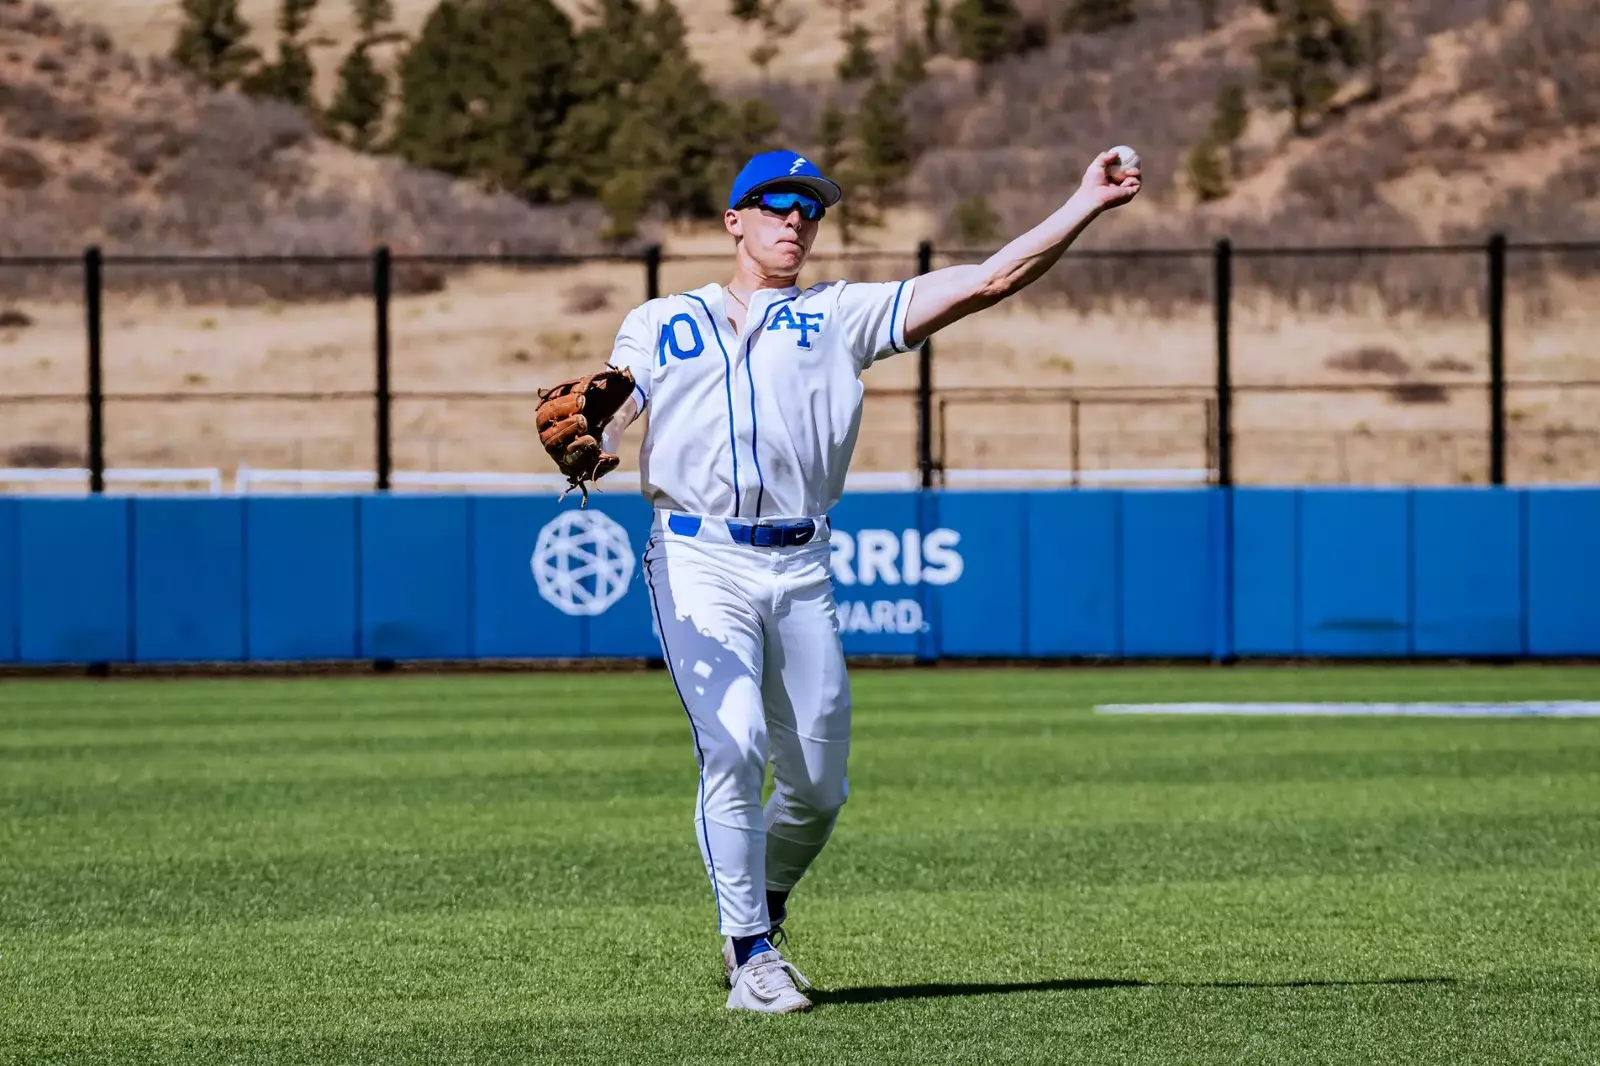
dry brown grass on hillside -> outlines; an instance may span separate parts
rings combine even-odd
[[[1221,234],[1276,244],[1422,241],[1443,237],[1479,239],[1494,224],[1514,223],[1518,237],[1571,236],[1574,221],[1595,232],[1595,219],[1571,214],[1508,220],[1506,212],[1463,212],[1460,205],[1408,202],[1391,195],[1391,185],[1418,172],[1442,173],[1452,185],[1486,184],[1491,191],[1482,204],[1509,197],[1529,178],[1583,184],[1594,165],[1587,155],[1575,156],[1563,169],[1517,173],[1516,162],[1562,138],[1599,139],[1600,7],[1595,0],[1553,0],[1535,5],[1477,0],[1401,0],[1384,6],[1390,29],[1379,99],[1367,99],[1367,73],[1351,73],[1334,111],[1308,139],[1289,136],[1287,118],[1259,93],[1249,47],[1266,33],[1269,22],[1254,4],[1231,5],[1219,30],[1201,35],[1191,26],[1190,5],[1152,1],[1141,6],[1139,22],[1089,38],[1069,38],[1005,66],[985,93],[970,88],[964,101],[943,82],[920,91],[940,98],[944,118],[916,175],[913,195],[947,208],[965,198],[985,193],[1011,232],[1037,218],[1095,151],[1113,143],[1134,143],[1146,159],[1145,203],[1160,207],[1141,216],[1139,224],[1089,233],[1085,247],[1106,241],[1195,247]],[[1250,89],[1251,123],[1240,149],[1241,172],[1228,199],[1196,208],[1182,173],[1187,152],[1205,133],[1216,93],[1230,79]]]

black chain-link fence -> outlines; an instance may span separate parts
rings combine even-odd
[[[945,329],[923,351],[882,361],[865,372],[867,401],[855,466],[867,484],[1328,483],[1431,484],[1567,482],[1600,480],[1600,350],[1600,243],[1512,245],[1496,238],[1483,246],[1188,249],[1069,253],[1044,279],[1011,301]],[[601,364],[625,312],[643,299],[728,280],[728,255],[567,258],[361,256],[324,258],[112,257],[92,249],[79,257],[0,260],[0,474],[6,491],[117,491],[126,486],[182,488],[518,484],[518,475],[549,476],[528,420],[538,387]],[[889,281],[987,255],[923,247],[815,255],[801,280]]]

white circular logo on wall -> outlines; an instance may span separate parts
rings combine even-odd
[[[599,615],[623,598],[636,561],[625,529],[601,512],[574,509],[562,512],[540,531],[530,565],[541,597],[566,614],[576,616]]]

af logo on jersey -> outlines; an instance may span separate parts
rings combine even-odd
[[[797,347],[804,349],[812,349],[811,338],[812,333],[820,334],[825,316],[819,312],[814,313],[804,312],[795,313],[785,304],[767,327],[768,332],[784,329],[800,332],[800,336],[797,341]]]

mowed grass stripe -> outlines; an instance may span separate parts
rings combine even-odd
[[[239,754],[216,760],[167,755],[119,772],[114,761],[57,770],[36,763],[22,773],[13,762],[0,801],[16,813],[114,810],[163,812],[228,804],[277,808],[286,802],[311,804],[427,801],[495,797],[519,802],[544,797],[581,802],[628,796],[677,795],[698,773],[687,737],[680,743],[587,750],[546,750],[535,741],[482,752],[445,749],[428,754],[334,755],[298,759],[280,754]],[[986,791],[1020,782],[1042,789],[1079,785],[1208,784],[1245,786],[1295,782],[1492,779],[1508,775],[1556,777],[1596,774],[1600,745],[1577,742],[1600,739],[1600,729],[1590,735],[1538,747],[1463,746],[1438,750],[1369,750],[1330,745],[1326,751],[1148,753],[1099,745],[1093,751],[1069,738],[1036,741],[1019,752],[1015,743],[978,734],[963,748],[964,760],[950,761],[936,749],[900,749],[889,759],[876,757],[868,741],[856,744],[851,780],[875,792],[914,790]]]
[[[0,929],[190,922],[200,926],[237,917],[278,920],[308,915],[556,905],[646,903],[666,897],[688,905],[704,897],[706,887],[689,832],[646,840],[614,836],[570,838],[538,845],[399,847],[260,854],[242,845],[237,855],[9,866],[0,890]],[[907,891],[1210,880],[1317,874],[1514,867],[1533,870],[1586,869],[1600,865],[1600,838],[1593,813],[1521,816],[1432,814],[1386,819],[1277,819],[1252,823],[1131,823],[1105,827],[1017,826],[998,819],[995,828],[948,830],[931,823],[921,831],[843,833],[816,871],[843,893],[900,886]]]
[[[1582,991],[1587,981],[1584,922],[1600,915],[1600,875],[1590,871],[1530,888],[1507,873],[1452,875],[1403,874],[1359,879],[1323,877],[1027,891],[853,894],[815,892],[796,921],[794,953],[826,990],[935,983],[1020,984],[1076,980],[1177,987],[1284,986],[1414,980],[1542,985]],[[445,992],[466,1012],[489,1018],[562,1004],[567,1015],[603,1015],[636,996],[632,977],[640,970],[689,990],[715,976],[715,940],[704,931],[675,921],[678,909],[659,904],[639,907],[525,908],[415,916],[400,922],[389,916],[223,924],[197,939],[182,927],[26,934],[13,941],[28,971],[42,979],[88,978],[105,957],[165,978],[147,993],[127,984],[106,987],[107,1002],[189,1008],[196,1021],[260,1026],[225,992],[229,981],[260,978],[275,1010],[315,1025],[319,995],[344,1003],[339,1019],[377,1017],[369,1001]],[[993,920],[1001,914],[1024,948],[970,959],[962,953],[970,928]],[[892,953],[868,951],[890,925],[910,921],[924,933]],[[591,958],[568,960],[565,943],[588,935],[622,946]],[[356,988],[337,981],[340,957],[374,971],[371,980]],[[195,968],[220,979],[192,991],[181,984]],[[36,982],[9,994],[20,1001],[41,989]],[[1517,902],[1531,895],[1544,920]],[[426,966],[426,977],[401,978]],[[659,932],[639,938],[640,925]]]
[[[240,784],[161,788],[73,790],[31,795],[27,804],[13,802],[0,826],[0,853],[28,854],[28,865],[76,864],[91,854],[97,860],[226,857],[246,847],[278,854],[394,849],[455,849],[464,843],[540,849],[594,838],[658,839],[683,834],[687,821],[681,792],[695,788],[692,776],[653,804],[634,794],[586,800],[530,789],[522,778],[456,777],[403,782],[317,782],[315,788]],[[1309,813],[1332,822],[1409,817],[1421,809],[1446,809],[1458,815],[1534,816],[1552,812],[1600,817],[1600,794],[1589,773],[1374,779],[1353,793],[1338,780],[1258,783],[1249,788],[1218,788],[1208,784],[1074,782],[1021,786],[1010,782],[963,789],[931,828],[923,789],[857,786],[856,799],[846,810],[841,832],[866,834],[989,829],[998,823],[1087,827],[1142,823],[1289,823]]]

